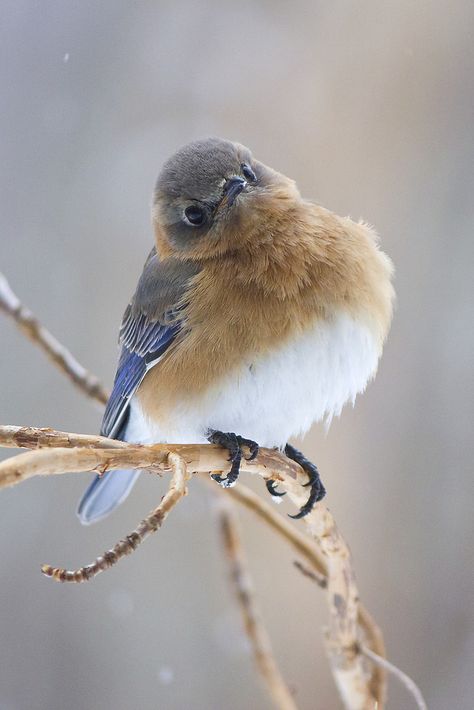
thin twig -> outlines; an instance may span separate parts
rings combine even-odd
[[[30,310],[23,305],[11,289],[9,284],[4,275],[0,272],[0,310],[2,310],[13,319],[18,327],[29,339],[43,350],[51,361],[86,395],[102,404],[106,403],[108,399],[108,393],[102,386],[97,378],[88,372],[58,340],[45,328],[39,322]]]
[[[256,515],[275,532],[290,544],[297,553],[303,556],[320,575],[327,577],[327,563],[314,540],[303,532],[302,528],[291,523],[289,519],[276,510],[276,506],[261,497],[248,487],[239,482],[239,485],[226,490],[231,497]],[[208,485],[212,485],[213,481],[208,481]]]
[[[223,542],[229,563],[231,579],[242,614],[246,632],[250,640],[254,654],[256,664],[276,707],[282,710],[296,710],[296,704],[279,670],[275,660],[269,636],[263,624],[255,598],[254,588],[248,570],[248,564],[241,543],[237,517],[230,501],[225,496],[219,496],[218,507]]]
[[[327,579],[326,577],[315,572],[304,565],[300,561],[296,560],[293,563],[296,568],[305,576],[313,581],[322,589],[327,589]]]
[[[121,559],[130,554],[152,533],[157,531],[162,525],[171,510],[187,492],[186,483],[189,478],[185,462],[179,455],[171,453],[167,456],[167,461],[173,472],[168,490],[158,507],[153,510],[137,527],[134,531],[118,542],[113,548],[97,558],[93,563],[75,570],[67,570],[63,568],[54,568],[49,565],[43,565],[41,569],[44,575],[60,582],[70,582],[79,583],[91,580],[101,572],[115,565]]]
[[[373,652],[372,650],[364,646],[361,646],[360,651],[375,664],[383,668],[397,678],[412,696],[417,706],[418,710],[427,710],[427,706],[420,689],[418,685],[414,682],[412,678],[386,659]]]

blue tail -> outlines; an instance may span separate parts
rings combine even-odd
[[[113,510],[124,501],[129,494],[141,471],[135,470],[113,470],[95,478],[89,486],[82,497],[78,507],[77,514],[82,524],[87,525],[98,521],[105,517]]]

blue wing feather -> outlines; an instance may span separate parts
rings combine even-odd
[[[112,392],[106,407],[101,429],[101,434],[112,438],[120,438],[127,421],[129,402],[149,369],[155,365],[173,341],[179,329],[179,324],[166,325],[154,323],[146,329],[142,329],[141,336],[146,342],[146,346],[136,344],[123,345]],[[130,349],[135,345],[136,350]]]
[[[123,343],[113,389],[107,404],[102,423],[101,434],[118,440],[123,438],[129,415],[129,404],[148,370],[156,365],[173,341],[180,328],[179,324],[166,325],[147,322],[144,317],[140,316],[137,323],[130,325],[129,330],[122,335]],[[79,504],[78,515],[83,525],[95,522],[106,516],[128,496],[140,472],[135,470],[119,470],[106,473],[102,476],[96,476],[85,492]]]
[[[135,293],[125,312],[120,332],[121,351],[113,389],[104,414],[101,433],[111,438],[121,439],[125,437],[131,401],[147,372],[156,365],[173,342],[180,329],[182,320],[183,298],[193,277],[199,273],[199,266],[193,262],[188,262],[170,257],[161,261],[153,248],[146,262]],[[79,505],[78,514],[81,521],[86,524],[99,520],[121,503],[128,494],[140,472],[133,471],[113,471],[95,479],[85,493]]]

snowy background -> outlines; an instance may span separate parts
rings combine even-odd
[[[110,386],[115,371],[118,324],[152,242],[148,202],[162,161],[189,139],[214,134],[246,143],[258,158],[296,179],[303,193],[333,210],[374,224],[396,266],[397,312],[379,375],[354,409],[347,409],[327,434],[315,427],[301,446],[318,463],[329,492],[327,500],[352,548],[362,598],[383,629],[390,659],[417,679],[432,710],[472,708],[472,591],[470,587],[473,466],[472,286],[473,230],[474,3],[399,2],[175,2],[2,0],[0,28],[1,232],[0,267],[17,293],[86,366]],[[143,476],[127,504],[101,525],[83,529],[76,520],[74,507],[89,478],[87,474],[29,482],[0,495],[0,710],[188,710],[271,708],[254,669],[228,581],[209,495],[197,481],[160,532],[131,557],[89,585],[59,586],[40,576],[41,562],[72,567],[87,563],[131,529],[158,502],[165,483]],[[327,612],[322,593],[292,567],[293,554],[245,511],[242,517],[251,566],[277,656],[302,710],[340,708],[320,639]],[[96,432],[102,415],[0,316],[0,422]],[[404,691],[391,682],[391,710],[412,707]],[[248,482],[265,496],[262,481]]]

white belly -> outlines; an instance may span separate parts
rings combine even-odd
[[[355,400],[356,395],[364,389],[369,379],[375,374],[380,353],[380,348],[370,327],[344,314],[340,314],[331,321],[319,322],[308,332],[295,338],[278,350],[247,364],[193,402],[178,402],[164,426],[146,419],[136,399],[132,400],[130,417],[125,436],[126,440],[142,443],[200,443],[206,441],[206,432],[210,429],[233,432],[254,440],[262,446],[283,446],[291,436],[303,435],[315,421],[330,420],[339,414],[346,402]]]

